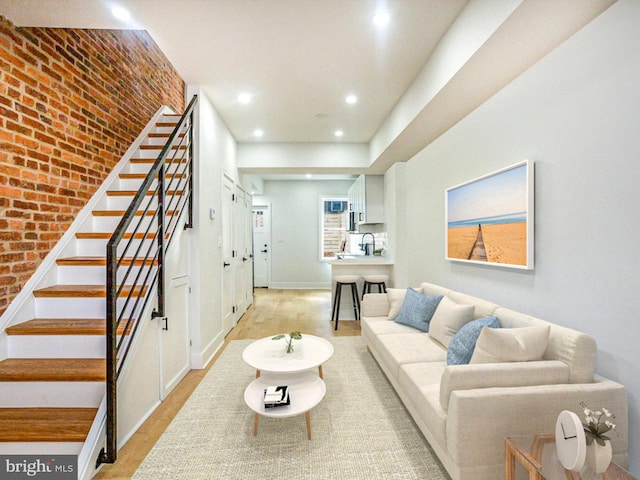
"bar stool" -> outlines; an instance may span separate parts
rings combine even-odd
[[[362,277],[364,281],[362,299],[366,293],[371,293],[371,288],[375,285],[378,289],[378,293],[386,293],[386,281],[388,281],[388,275],[366,275]]]
[[[360,277],[356,275],[343,275],[335,277],[336,285],[331,321],[335,321],[335,330],[338,330],[338,321],[342,287],[345,286],[350,286],[352,296],[354,312],[356,321],[360,319],[360,301],[357,289],[357,282]]]

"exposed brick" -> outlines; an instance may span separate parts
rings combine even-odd
[[[179,111],[184,108],[184,83],[147,33],[142,31],[78,30],[16,27],[0,15],[0,315],[56,243],[144,126],[162,104]]]

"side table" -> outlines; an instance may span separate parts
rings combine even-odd
[[[613,462],[601,477],[589,472],[578,473],[564,470],[555,457],[555,446],[550,446],[552,451],[545,455],[545,445],[555,444],[555,434],[543,434],[541,435],[533,435],[513,437],[506,437],[505,442],[505,480],[516,480],[516,461],[527,471],[529,480],[637,480],[634,476]],[[551,472],[547,478],[547,472]]]

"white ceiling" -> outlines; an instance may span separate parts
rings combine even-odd
[[[236,139],[241,142],[254,140],[252,133],[257,127],[265,131],[261,141],[276,142],[368,142],[420,70],[441,37],[468,0],[116,0],[0,0],[0,11],[17,25],[86,28],[143,28],[149,32],[188,84],[202,86]],[[384,4],[392,19],[385,28],[377,28],[372,21],[376,8]],[[109,11],[115,3],[129,10],[132,16],[130,23],[117,20]],[[237,101],[238,94],[246,91],[253,95],[252,103],[244,105]],[[346,105],[345,98],[350,92],[358,96],[358,104]],[[344,130],[344,136],[339,140],[333,135],[336,129]]]
[[[368,173],[382,173],[395,161],[406,161],[607,8],[613,0],[355,0],[0,0],[0,13],[19,26],[85,28],[146,29],[188,84],[202,87],[238,142],[336,142],[369,144],[370,158]],[[500,10],[508,12],[471,51],[471,55],[450,72],[448,80],[427,96],[435,86],[424,83],[442,75],[432,65],[443,65],[444,45],[454,44],[464,50],[471,33],[482,33],[486,20]],[[377,8],[387,8],[391,20],[383,30],[375,27],[371,20]],[[115,3],[131,11],[131,22],[118,21],[110,12]],[[254,97],[247,106],[238,102],[237,95],[247,91]],[[359,97],[356,105],[347,105],[344,97],[351,92]],[[265,131],[259,141],[251,135],[256,127]],[[336,128],[345,131],[342,138],[333,136]]]

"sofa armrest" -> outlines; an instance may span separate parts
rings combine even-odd
[[[384,317],[388,316],[390,306],[388,298],[386,293],[371,293],[365,294],[361,304],[362,316],[369,317]]]
[[[447,417],[446,436],[448,450],[453,460],[462,470],[480,465],[502,465],[504,461],[504,439],[509,436],[532,435],[554,432],[557,415],[566,408],[582,417],[580,402],[606,408],[616,415],[616,430],[611,436],[614,460],[622,466],[628,465],[628,416],[627,393],[625,387],[613,381],[597,377],[593,383],[495,388],[485,388],[473,390],[459,390],[452,393]]]
[[[500,387],[514,387],[559,384],[569,384],[569,367],[561,361],[532,361],[529,362],[495,363],[460,365],[451,365],[446,367],[441,379],[440,392],[440,404],[444,411],[448,412],[451,393],[460,390],[469,390],[481,388]]]

